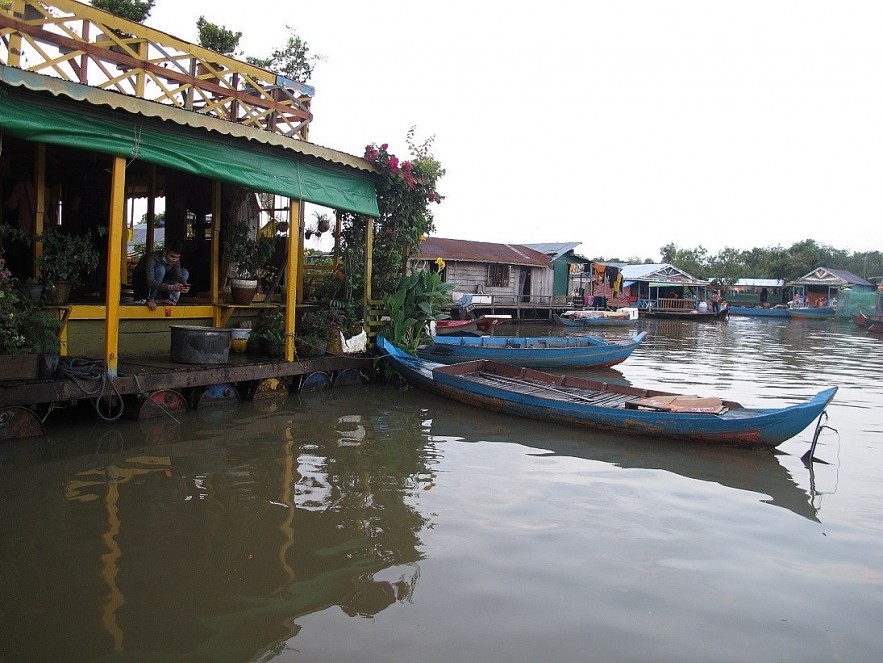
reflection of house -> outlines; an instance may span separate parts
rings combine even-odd
[[[552,271],[546,275],[552,277],[551,291],[555,302],[563,303],[569,299],[582,294],[579,290],[571,287],[571,275],[579,275],[582,271],[584,265],[590,263],[588,259],[576,254],[575,249],[581,244],[577,242],[569,242],[567,243],[537,243],[524,245],[548,256],[551,260]]]
[[[800,296],[807,306],[826,306],[834,299],[839,299],[842,290],[857,293],[865,292],[870,293],[874,291],[874,284],[846,270],[839,270],[823,267],[819,267],[809,273],[795,280],[788,282],[787,286],[792,288],[796,294]]]
[[[541,303],[547,303],[552,293],[551,262],[549,257],[543,253],[523,245],[480,242],[430,237],[421,243],[418,259],[426,262],[433,268],[439,258],[444,261],[443,281],[456,284],[455,292],[494,296],[495,300],[502,304],[513,304],[518,301]]]
[[[708,287],[709,282],[695,277],[670,264],[656,264],[624,265],[621,270],[623,291],[631,305],[645,311],[650,304],[658,305],[658,299],[685,299],[698,302],[706,301],[709,297]]]

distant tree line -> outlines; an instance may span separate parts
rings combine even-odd
[[[863,278],[883,277],[883,255],[880,251],[850,252],[822,244],[807,238],[787,248],[779,246],[740,250],[728,247],[713,255],[701,245],[694,249],[679,248],[674,242],[660,248],[661,262],[671,264],[698,278],[731,284],[741,278],[760,278],[794,280],[821,266],[848,271]],[[657,261],[649,259],[630,258],[624,261],[630,264],[649,264]],[[611,263],[618,260],[605,260]]]

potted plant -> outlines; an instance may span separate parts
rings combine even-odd
[[[233,275],[231,279],[231,293],[234,303],[247,305],[251,303],[258,289],[258,275],[260,270],[269,259],[274,251],[275,244],[272,238],[266,237],[255,237],[247,222],[241,221],[232,224],[225,242],[225,249],[226,257],[230,262]]]
[[[51,312],[40,308],[30,300],[22,298],[17,291],[11,273],[6,269],[4,260],[0,257],[0,376],[18,379],[36,378],[40,369],[40,354],[58,354],[60,345],[57,333],[63,323]]]
[[[278,309],[262,314],[257,325],[250,335],[248,343],[254,348],[254,352],[258,354],[267,354],[278,357],[284,355],[285,344],[284,323],[284,313]],[[258,344],[263,344],[261,348]]]
[[[43,283],[38,279],[34,277],[29,277],[23,280],[18,280],[15,287],[21,299],[35,304],[39,304],[43,289]]]
[[[300,316],[295,328],[295,340],[298,356],[308,357],[325,355],[327,349],[328,341],[335,326],[335,314],[329,310],[311,309],[306,311]]]
[[[81,283],[83,276],[97,267],[100,260],[100,255],[90,235],[86,234],[78,235],[66,234],[57,226],[52,226],[36,237],[42,244],[42,251],[36,260],[36,264],[46,282],[52,284],[56,303],[62,304],[66,303],[69,293]]]

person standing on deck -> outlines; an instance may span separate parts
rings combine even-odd
[[[156,310],[158,304],[176,305],[182,293],[188,292],[190,288],[188,281],[189,271],[181,267],[180,262],[183,247],[179,241],[171,240],[166,245],[164,249],[147,254],[140,259],[133,272],[133,290],[136,303],[146,303],[150,310]]]

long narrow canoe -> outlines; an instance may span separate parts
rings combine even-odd
[[[625,361],[647,336],[647,332],[642,332],[627,340],[608,342],[601,338],[577,336],[557,337],[465,337],[435,336],[432,344],[418,351],[419,358],[444,364],[451,364],[480,359],[487,359],[524,367],[539,368],[571,368],[615,365]]]
[[[771,449],[798,434],[820,417],[836,393],[837,387],[825,389],[805,402],[781,408],[747,408],[735,402],[713,397],[700,397],[634,388],[567,376],[556,376],[534,370],[483,360],[447,366],[426,361],[402,351],[380,336],[377,340],[378,349],[389,358],[392,365],[410,384],[477,407],[544,421],[568,424],[638,436],[663,437],[724,445]]]
[[[557,314],[553,314],[553,320],[555,324],[568,327],[577,328],[581,328],[601,326],[630,326],[635,320],[626,315],[573,318],[563,317]]]
[[[774,307],[770,308],[756,307],[751,307],[729,306],[728,310],[731,315],[757,317],[768,317],[789,318],[788,308],[783,307]]]
[[[826,306],[824,307],[801,307],[789,309],[789,317],[797,319],[833,319],[836,315],[836,310],[834,307]]]

